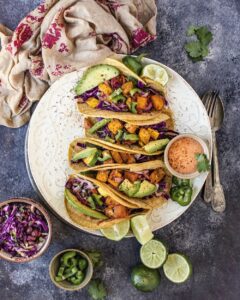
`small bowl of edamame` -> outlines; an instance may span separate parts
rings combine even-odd
[[[56,254],[52,259],[49,266],[49,271],[50,277],[52,281],[56,286],[65,290],[72,291],[81,289],[87,285],[91,279],[93,274],[93,266],[92,262],[88,256],[83,252],[77,249],[66,249]]]

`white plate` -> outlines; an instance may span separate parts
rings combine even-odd
[[[52,85],[42,98],[34,112],[31,119],[28,133],[27,152],[30,171],[39,191],[49,205],[55,212],[60,217],[75,227],[97,235],[101,235],[100,231],[94,231],[83,228],[71,220],[68,215],[64,205],[64,187],[67,177],[71,172],[68,166],[67,157],[69,143],[75,138],[83,135],[83,129],[82,125],[83,117],[78,113],[72,90],[76,83],[82,75],[82,71],[68,74],[61,78]],[[164,65],[160,64],[168,71],[170,78],[167,88],[167,99],[174,114],[176,130],[182,133],[191,133],[197,135],[205,140],[211,149],[212,140],[209,120],[203,104],[196,93],[182,77],[174,71]],[[187,207],[182,207],[170,199],[165,206],[154,210],[150,216],[149,219],[152,230],[157,230],[170,223],[176,219],[189,208]],[[208,174],[202,174],[192,182],[194,187],[193,202],[200,191]],[[143,63],[159,63],[149,59],[145,59]]]

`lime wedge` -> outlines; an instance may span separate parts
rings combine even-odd
[[[143,264],[148,267],[152,269],[156,269],[162,266],[164,262],[165,262],[167,258],[168,252],[166,248],[162,242],[158,240],[151,240],[141,247],[140,253],[140,257]]]
[[[133,217],[131,220],[131,228],[137,240],[143,245],[153,238],[153,235],[148,223],[146,216],[142,215],[138,215],[140,216]]]
[[[107,238],[111,240],[118,241],[119,241],[124,237],[126,236],[129,231],[130,227],[130,222],[129,220],[125,220],[121,222],[113,225],[113,226],[109,228],[101,229],[102,234]]]
[[[149,64],[144,67],[142,71],[142,75],[143,77],[147,77],[159,83],[164,86],[168,81],[169,79],[167,71],[162,67],[158,65],[154,64]]]
[[[163,266],[164,273],[167,278],[171,281],[175,283],[182,283],[186,281],[191,275],[192,271],[192,267],[190,262],[186,256],[185,256],[181,254],[175,253],[173,254],[169,254],[167,260]]]

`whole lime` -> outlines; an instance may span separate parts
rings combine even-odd
[[[139,290],[145,292],[150,292],[157,288],[160,283],[160,276],[159,272],[155,269],[151,269],[147,267],[142,264],[136,266],[132,269],[131,276],[131,281],[134,286]]]

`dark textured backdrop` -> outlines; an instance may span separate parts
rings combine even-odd
[[[69,247],[78,247],[84,249],[97,249],[101,250],[105,259],[105,264],[101,275],[108,287],[109,293],[108,299],[116,300],[127,299],[164,299],[225,300],[240,299],[240,240],[239,236],[240,228],[240,132],[239,128],[240,112],[240,85],[239,81],[240,71],[240,0],[158,0],[158,23],[157,27],[158,39],[143,50],[152,58],[161,61],[174,69],[186,79],[200,95],[208,89],[220,89],[225,104],[226,118],[223,126],[218,135],[221,175],[227,201],[227,211],[223,214],[216,214],[199,197],[188,211],[177,220],[163,229],[156,232],[156,236],[166,241],[170,247],[170,251],[179,251],[187,254],[193,263],[194,271],[192,278],[186,283],[182,285],[174,285],[162,276],[161,286],[154,293],[143,294],[134,289],[130,283],[129,276],[131,267],[139,261],[139,245],[135,239],[126,240],[116,243],[76,231],[65,225],[52,216],[53,226],[53,240],[46,254],[39,259],[28,264],[18,265],[0,261],[0,286],[1,300],[22,300],[87,299],[86,291],[67,293],[53,286],[48,275],[48,265],[51,258],[56,252]],[[24,159],[24,142],[27,126],[14,130],[0,127],[0,194],[1,200],[14,196],[24,196],[38,198],[31,185],[27,176]],[[187,57],[183,49],[186,28],[190,24],[209,25],[214,36],[209,57],[203,62],[193,64]],[[0,22],[13,29],[24,15],[38,4],[40,0],[0,0]]]

